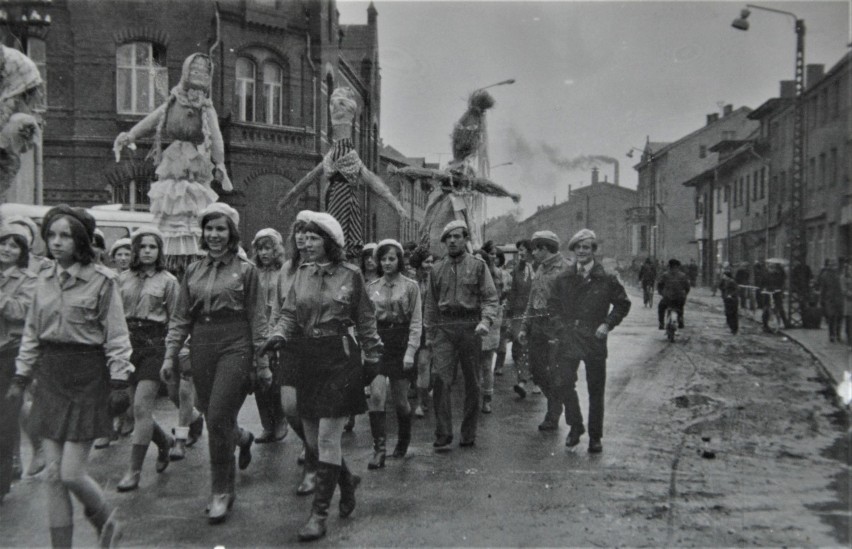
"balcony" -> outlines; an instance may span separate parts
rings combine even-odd
[[[238,122],[232,122],[227,133],[230,147],[234,149],[244,148],[254,150],[279,151],[283,149],[298,151],[309,151],[313,149],[314,129],[290,126],[275,126],[252,123]]]

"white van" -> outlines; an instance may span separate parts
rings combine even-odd
[[[96,220],[97,228],[104,233],[107,252],[116,240],[129,236],[134,229],[141,227],[149,228],[155,226],[152,213],[148,212],[122,210],[122,204],[108,204],[95,206],[86,210]],[[10,203],[0,204],[0,223],[12,215],[19,215],[30,218],[40,227],[45,213],[53,206]],[[45,245],[38,234],[32,247],[35,254],[45,255]]]

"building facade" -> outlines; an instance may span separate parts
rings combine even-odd
[[[111,2],[87,0],[56,0],[42,5],[52,23],[42,35],[23,39],[42,47],[47,86],[47,108],[44,136],[44,202],[85,206],[114,201],[144,209],[155,166],[145,157],[152,140],[140,142],[138,151],[126,151],[118,164],[111,150],[113,140],[165,100],[171,88],[179,83],[183,59],[195,52],[211,52],[215,63],[212,100],[218,114],[225,145],[226,162],[235,190],[225,195],[214,181],[214,189],[241,212],[241,231],[248,238],[264,226],[286,231],[298,209],[318,207],[318,184],[282,213],[277,209],[278,200],[318,162],[329,146],[330,128],[329,96],[336,86],[349,86],[355,91],[361,111],[353,129],[353,141],[364,163],[375,172],[379,162],[380,86],[376,8],[368,6],[365,25],[340,25],[335,0],[224,0],[216,3],[206,0]],[[364,209],[372,207],[372,198],[367,190],[360,190]],[[365,237],[373,236],[365,226]]]

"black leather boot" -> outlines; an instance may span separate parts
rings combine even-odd
[[[404,414],[398,411],[397,413],[398,427],[398,436],[396,445],[393,452],[392,457],[397,458],[404,458],[407,452],[410,443],[412,426],[411,413]]]
[[[368,465],[368,469],[373,470],[383,468],[385,464],[386,450],[386,412],[374,412],[370,411],[369,415],[371,431],[374,442],[374,453],[372,458]]]
[[[351,473],[344,459],[342,461],[338,483],[340,487],[339,516],[342,518],[346,518],[351,515],[354,510],[356,505],[355,492],[361,481],[360,476]]]
[[[305,458],[303,468],[303,478],[296,492],[299,496],[309,495],[315,492],[317,481],[317,476],[318,458],[316,454],[306,446],[305,449]]]
[[[330,503],[337,485],[341,467],[340,465],[319,462],[317,472],[317,485],[312,506],[311,514],[308,520],[298,531],[298,540],[303,541],[312,541],[324,537],[326,533],[326,524]]]

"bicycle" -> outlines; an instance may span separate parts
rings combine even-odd
[[[665,330],[667,338],[670,342],[674,342],[679,323],[679,313],[677,309],[672,307],[667,307],[665,314]]]
[[[775,298],[775,294],[781,293],[781,290],[761,290],[760,293],[764,298],[763,309],[763,313],[762,317],[765,330],[773,334],[778,334],[784,326],[783,320],[778,310]]]
[[[653,308],[653,304],[654,288],[653,284],[642,284],[643,294],[643,305],[649,308]]]

